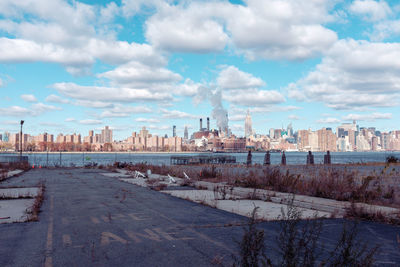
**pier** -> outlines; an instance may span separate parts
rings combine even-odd
[[[214,156],[216,155],[209,156],[205,155],[200,155],[198,156],[172,156],[170,159],[170,164],[173,165],[185,165],[206,164],[232,164],[236,163],[236,158],[235,156],[223,155]]]

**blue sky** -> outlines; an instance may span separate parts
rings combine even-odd
[[[146,125],[152,133],[172,135],[172,125],[177,125],[178,135],[183,135],[184,126],[188,125],[190,133],[198,129],[198,118],[210,116],[212,129],[218,127],[226,109],[229,119],[229,126],[236,135],[243,135],[245,113],[249,108],[256,133],[267,134],[269,128],[286,127],[291,121],[295,129],[318,129],[324,127],[336,127],[341,123],[357,120],[360,126],[374,126],[383,131],[399,129],[400,63],[400,4],[396,1],[357,0],[353,1],[312,0],[308,1],[284,0],[208,1],[128,0],[115,1],[1,0],[0,5],[0,131],[17,131],[19,119],[25,119],[25,130],[31,134],[48,133],[80,133],[84,135],[91,129],[98,130],[106,125],[113,127],[115,139],[122,139]]]

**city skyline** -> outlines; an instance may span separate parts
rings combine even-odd
[[[294,129],[318,129],[329,127],[334,129],[342,123],[351,123],[354,119],[361,127],[375,127],[383,132],[399,129],[400,66],[395,59],[400,57],[400,5],[395,1],[330,1],[326,0],[301,2],[288,0],[244,1],[141,1],[133,0],[111,1],[76,1],[48,0],[19,2],[2,0],[0,7],[0,132],[19,132],[19,120],[25,120],[24,129],[34,135],[45,133],[87,134],[89,130],[101,131],[107,124],[112,129],[116,140],[121,140],[145,126],[155,134],[172,136],[174,124],[177,136],[184,136],[185,126],[190,134],[198,130],[198,119],[210,117],[211,129],[229,128],[236,136],[244,136],[246,112],[251,114],[251,128],[255,133],[267,135],[270,128],[278,129],[291,123]]]

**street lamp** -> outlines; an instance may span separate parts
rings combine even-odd
[[[24,120],[21,120],[20,123],[20,128],[21,126],[20,131],[20,162],[22,162],[22,148],[23,150],[22,142],[23,138],[22,140],[22,127],[24,123]]]

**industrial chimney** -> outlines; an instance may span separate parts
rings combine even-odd
[[[202,118],[200,118],[200,131],[202,131]]]
[[[207,119],[207,131],[210,131],[210,120],[208,116]]]

